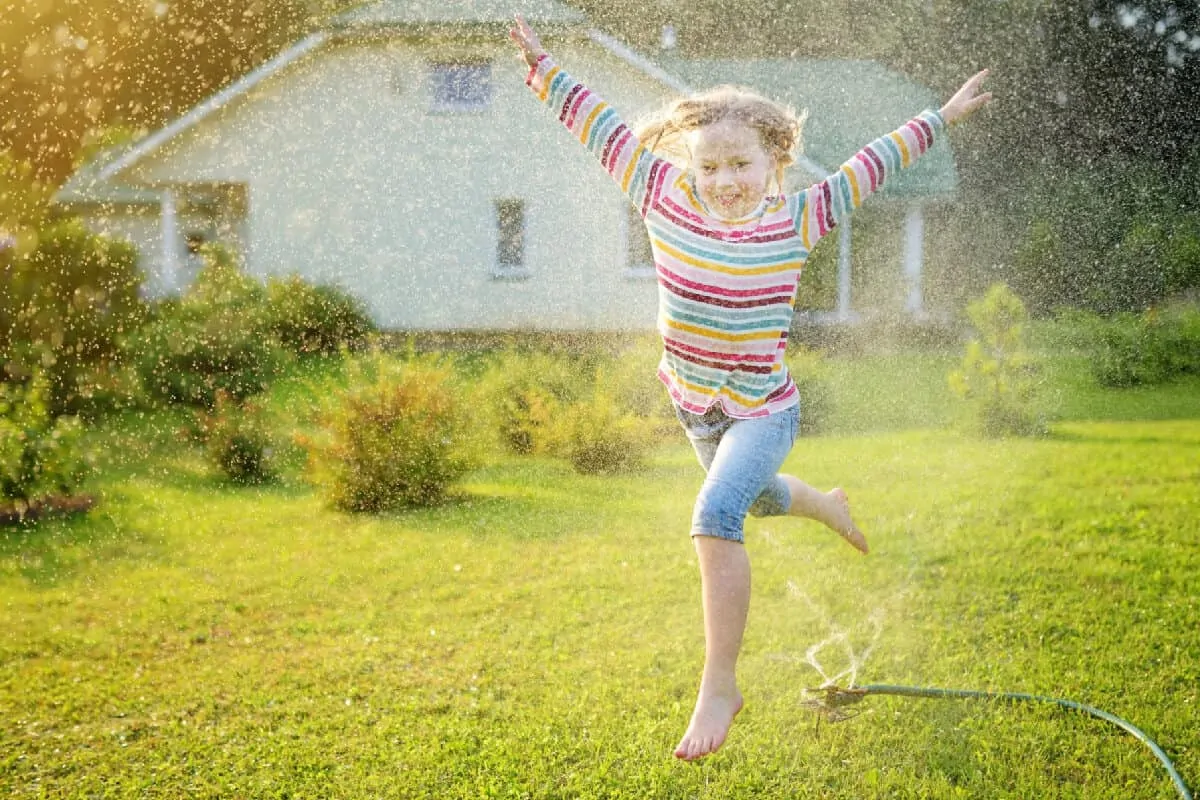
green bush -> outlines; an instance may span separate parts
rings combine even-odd
[[[434,505],[443,499],[450,486],[477,461],[474,425],[450,367],[431,356],[398,363],[375,352],[369,357],[350,366],[350,387],[332,399],[332,404],[321,416],[322,434],[300,440],[308,452],[310,475],[333,507],[349,511],[373,512],[403,507]]]
[[[798,389],[800,397],[800,436],[811,436],[823,431],[828,425],[832,409],[832,389],[827,366],[823,357],[819,352],[802,348],[791,347],[786,356],[789,371]]]
[[[205,263],[195,281],[178,301],[163,301],[155,311],[155,316],[129,344],[143,384],[151,396],[168,402],[212,408],[220,391],[238,400],[263,391],[279,371],[286,355],[271,333],[266,289],[241,271],[232,252],[215,243],[202,249]]]
[[[1038,317],[1061,308],[1076,308],[1104,314],[1139,312],[1200,288],[1200,218],[1175,177],[1153,164],[1112,159],[1077,168],[1047,184],[1039,173],[1037,191],[1026,192],[1033,205],[1025,212],[1033,222],[1007,273],[1013,287]]]
[[[1060,306],[1072,306],[1081,303],[1082,297],[1074,285],[1077,279],[1065,257],[1059,233],[1048,220],[1038,219],[1032,223],[1014,258],[1011,279],[1012,287],[1020,297],[1024,298],[1030,311],[1036,315],[1045,315]]]
[[[256,484],[268,482],[276,477],[271,460],[273,445],[263,406],[252,401],[239,401],[222,391],[216,395],[214,410],[197,412],[197,429],[204,442],[206,453],[211,464],[232,482],[242,484]]]
[[[8,379],[25,382],[35,371],[42,371],[48,383],[48,401],[51,414],[75,413],[94,407],[109,396],[96,390],[95,381],[120,369],[120,339],[143,322],[145,307],[139,297],[141,277],[136,264],[136,252],[131,244],[90,234],[77,219],[50,224],[37,233],[36,245],[23,254],[17,247],[0,248],[0,267],[4,274],[4,291],[0,292],[0,368]]]
[[[1154,310],[1139,314],[1125,313],[1103,318],[1093,315],[1075,315],[1072,323],[1086,331],[1091,357],[1092,374],[1100,385],[1111,387],[1160,384],[1181,375],[1200,373],[1200,307],[1179,306],[1160,311]]]
[[[634,415],[645,420],[653,435],[660,438],[679,433],[679,426],[670,397],[664,385],[657,377],[657,370],[662,354],[662,340],[655,334],[638,338],[618,352],[613,362],[605,367],[605,375],[619,405]]]
[[[505,350],[499,354],[477,383],[476,394],[489,411],[502,444],[509,452],[517,454],[547,453],[552,449],[550,429],[555,418],[561,414],[563,407],[579,399],[591,380],[590,375],[576,362],[565,356],[541,352],[523,352],[515,350]]]
[[[646,457],[654,445],[653,422],[632,413],[619,402],[604,369],[598,369],[591,392],[588,397],[565,406],[552,424],[553,451],[568,460],[576,471],[585,474],[614,474],[634,471],[644,466]]]
[[[82,428],[77,418],[72,416],[53,417],[49,404],[50,384],[48,377],[39,371],[26,383],[0,383],[0,505],[14,507],[20,512],[41,500],[71,496],[78,490],[89,470],[88,460],[81,446]]]
[[[981,432],[987,436],[1030,435],[1044,432],[1045,424],[1033,407],[1036,395],[1038,367],[1028,350],[1025,333],[1027,314],[1022,301],[1002,283],[991,286],[985,297],[970,304],[967,310],[977,335],[968,343],[960,369],[951,372],[948,378],[951,388],[961,397],[974,403],[976,420]]]
[[[284,347],[298,354],[320,353],[335,354],[344,347],[350,350],[360,350],[376,329],[363,303],[342,290],[332,286],[310,284],[298,276],[268,279],[267,287],[269,326],[272,333]]]

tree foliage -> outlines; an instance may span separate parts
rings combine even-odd
[[[994,284],[986,295],[970,304],[967,311],[976,335],[968,342],[960,367],[948,375],[949,385],[956,394],[973,404],[976,423],[981,433],[988,436],[1028,435],[1044,432],[1044,423],[1033,407],[1037,389],[1038,364],[1028,350],[1025,329],[1028,315],[1022,301],[1003,284]]]
[[[139,129],[159,126],[263,61],[302,32],[312,21],[309,5],[301,0],[172,0],[90,0],[86,3],[25,0],[22,14],[5,13],[0,32],[0,148],[8,146],[35,163],[44,179],[60,179],[70,168],[81,143],[89,132],[122,123]]]
[[[48,402],[54,415],[77,410],[94,371],[108,369],[119,357],[120,339],[140,323],[144,310],[139,291],[141,276],[133,247],[127,243],[90,234],[78,221],[66,220],[47,225],[35,233],[31,251],[15,246],[0,252],[0,268],[4,275],[4,291],[0,293],[0,380],[26,381],[33,373],[44,370],[48,384]]]

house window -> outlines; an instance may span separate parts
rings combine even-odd
[[[631,278],[643,278],[655,276],[653,255],[645,224],[635,208],[626,203],[625,208],[624,225],[626,258],[625,265],[625,276]]]
[[[525,202],[520,199],[506,198],[496,200],[495,205],[496,235],[495,276],[500,277],[527,277],[525,258],[525,235],[526,221]]]
[[[432,64],[430,69],[431,91],[431,111],[439,113],[464,113],[485,111],[490,107],[493,95],[490,61],[446,62]]]

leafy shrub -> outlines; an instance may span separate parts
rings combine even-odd
[[[658,365],[662,355],[662,345],[659,336],[653,335],[639,338],[617,353],[615,360],[605,368],[606,378],[619,405],[630,413],[647,421],[649,430],[655,437],[665,437],[679,432],[679,426],[670,397],[661,381],[657,377]]]
[[[430,506],[442,500],[451,484],[465,473],[476,461],[472,420],[453,381],[450,367],[429,356],[398,364],[376,353],[362,362],[351,365],[349,388],[334,398],[332,406],[322,414],[323,437],[300,439],[308,452],[310,473],[332,506],[343,510],[372,512],[408,506]]]
[[[351,350],[360,350],[376,328],[363,303],[337,287],[311,284],[294,275],[286,278],[271,278],[267,284],[269,327],[273,334],[284,347],[298,354],[319,353],[334,354],[344,347]]]
[[[552,449],[551,430],[554,419],[561,414],[564,407],[580,397],[590,378],[580,365],[563,356],[540,352],[522,352],[506,349],[486,371],[476,386],[476,391],[492,416],[502,444],[510,452],[517,454],[547,453]]]
[[[133,342],[132,349],[143,384],[152,396],[168,402],[212,408],[220,391],[238,400],[263,391],[279,370],[285,354],[271,335],[265,288],[241,271],[232,252],[220,245],[210,243],[202,251],[205,263],[196,279],[179,300],[160,303],[156,316]]]
[[[981,431],[987,436],[1028,435],[1044,432],[1044,424],[1031,407],[1036,395],[1038,368],[1027,347],[1025,336],[1026,310],[1020,299],[1003,284],[994,284],[983,298],[970,304],[967,311],[977,334],[967,345],[961,367],[948,375],[951,388],[960,396],[974,402],[977,422]]]
[[[95,417],[105,412],[148,406],[148,398],[136,366],[127,355],[119,355],[112,358],[99,360],[81,370],[77,381],[78,393],[72,405],[76,407],[80,416],[86,419]]]
[[[1090,341],[1092,374],[1100,385],[1111,387],[1159,384],[1184,374],[1200,374],[1200,307],[1179,306],[1162,311],[1154,310],[1140,314],[1122,313],[1106,319],[1093,315],[1075,315],[1075,324],[1084,328]]]
[[[109,372],[119,366],[120,338],[141,324],[145,308],[139,297],[141,277],[136,264],[136,251],[129,243],[90,234],[77,219],[49,224],[38,233],[35,246],[23,253],[16,247],[0,248],[0,267],[4,274],[4,291],[0,292],[0,368],[12,380],[25,381],[36,371],[42,371],[47,381],[49,410],[54,415],[77,412],[105,397],[93,390],[93,381],[101,374],[98,365]]]
[[[816,351],[793,347],[789,351],[786,357],[789,371],[798,389],[800,397],[800,435],[809,436],[819,433],[827,427],[832,409],[832,390],[827,366],[822,355]]]
[[[1025,193],[1035,205],[1027,213],[1038,221],[1031,225],[1009,271],[1010,282],[1036,316],[1062,308],[1077,308],[1105,314],[1142,311],[1200,287],[1200,221],[1180,182],[1166,170],[1146,162],[1126,162],[1116,159],[1099,161],[1073,170],[1047,185],[1040,174],[1037,190]]]
[[[90,467],[81,445],[82,428],[77,418],[72,416],[53,417],[49,404],[50,382],[46,375],[38,371],[27,383],[0,383],[0,505],[16,507],[19,512],[44,499],[71,495],[79,488]]]
[[[1020,297],[1025,298],[1029,308],[1034,314],[1045,314],[1062,305],[1077,305],[1083,298],[1073,285],[1075,278],[1064,255],[1063,246],[1057,230],[1044,218],[1033,222],[1014,257],[1011,280],[1013,287]]]
[[[629,411],[621,405],[612,389],[606,371],[601,369],[596,372],[593,389],[589,397],[565,406],[552,427],[553,452],[566,458],[578,472],[585,474],[613,474],[633,471],[641,468],[654,443],[652,422]]]
[[[272,439],[262,405],[249,401],[239,402],[225,392],[218,392],[212,412],[197,411],[197,426],[204,443],[209,462],[232,482],[243,484],[256,484],[271,481],[276,475],[271,463]]]

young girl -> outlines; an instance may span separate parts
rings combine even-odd
[[[792,162],[802,123],[788,110],[748,91],[725,86],[675,103],[662,119],[635,135],[606,103],[555,64],[520,15],[509,34],[530,67],[527,84],[604,166],[644,218],[651,242],[659,288],[658,326],[665,346],[659,371],[706,474],[693,511],[691,534],[700,565],[706,645],[705,662],[694,712],[674,755],[690,761],[718,750],[743,702],[734,674],[750,602],[750,567],[742,541],[745,515],[792,515],[819,520],[865,554],[867,542],[851,518],[844,490],[819,491],[793,476],[777,474],[797,435],[800,399],[783,359],[801,269],[815,244],[891,175],[925,153],[950,123],[962,120],[991,99],[977,91],[987,71],[973,75],[940,111],[926,110],[897,130],[863,148],[830,177],[796,194],[783,195],[783,170]],[[682,155],[686,170],[655,153]]]

